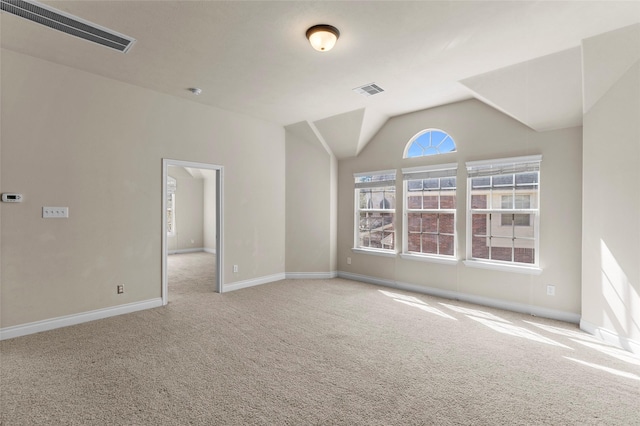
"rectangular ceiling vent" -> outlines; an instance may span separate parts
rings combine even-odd
[[[58,10],[32,0],[0,0],[0,10],[40,24],[48,27],[116,50],[125,53],[130,49],[136,40],[132,38]]]
[[[362,86],[353,89],[353,91],[364,96],[371,96],[380,93],[384,91],[384,89],[383,89],[374,83],[373,83]]]

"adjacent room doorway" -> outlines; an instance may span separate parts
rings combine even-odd
[[[161,291],[163,305],[168,304],[168,275],[167,270],[169,250],[172,227],[176,225],[172,221],[172,213],[171,204],[177,195],[171,193],[172,179],[169,175],[169,167],[179,167],[195,171],[205,175],[215,174],[214,184],[215,188],[215,256],[216,260],[215,277],[215,291],[222,294],[223,272],[223,204],[223,167],[211,164],[185,161],[168,159],[163,159],[162,178],[162,287]]]

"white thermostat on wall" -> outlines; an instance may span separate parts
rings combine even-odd
[[[23,198],[22,194],[12,193],[3,193],[2,196],[2,202],[22,202]]]

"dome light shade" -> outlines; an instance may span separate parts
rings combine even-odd
[[[323,52],[331,50],[334,46],[340,34],[339,30],[331,25],[322,24],[313,26],[306,31],[306,36],[314,49]]]

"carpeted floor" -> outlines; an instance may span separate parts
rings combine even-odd
[[[640,357],[602,344],[569,324],[340,279],[283,281],[223,294],[213,294],[214,255],[201,253],[170,256],[170,304],[164,307],[0,342],[0,389],[2,425],[466,425],[640,425]]]

